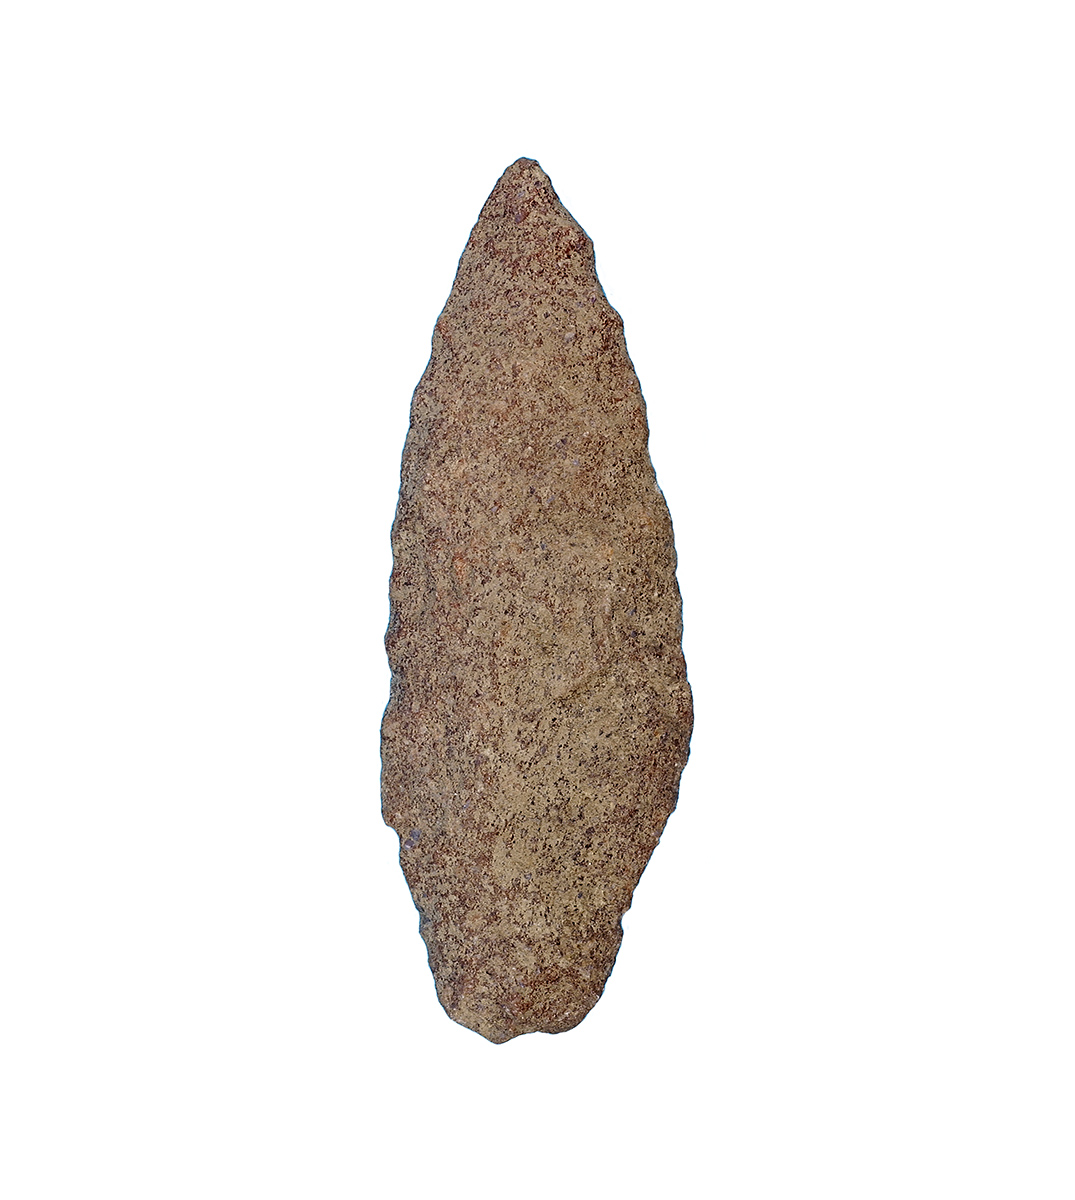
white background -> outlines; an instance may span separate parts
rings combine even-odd
[[[628,4],[64,3],[8,1],[0,34],[2,372],[2,1018],[0,1191],[12,1200],[420,1197],[1065,1198],[1073,1192],[1072,533],[1073,45],[1067,4],[982,2]],[[378,724],[385,700],[388,540],[409,401],[468,231],[501,171],[520,154],[537,158],[589,234],[648,399],[654,461],[675,520],[697,724],[678,809],[636,895],[619,961],[599,1007],[573,1032],[489,1045],[440,1011],[378,793]]]

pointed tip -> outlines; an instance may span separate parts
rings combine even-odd
[[[536,159],[521,156],[506,168],[498,181],[498,186],[507,183],[525,180],[538,180],[548,182],[548,177]]]
[[[533,213],[551,214],[573,226],[578,224],[563,206],[552,185],[551,181],[536,159],[521,156],[507,167],[498,180],[488,198],[479,219],[480,223],[499,220],[512,225],[519,225]]]

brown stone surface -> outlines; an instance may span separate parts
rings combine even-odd
[[[497,182],[466,245],[451,294],[435,326],[430,362],[414,393],[392,541],[391,617],[386,642],[393,679],[382,731],[384,818],[401,837],[400,860],[418,911],[440,1002],[452,1018],[497,1043],[533,1031],[562,1032],[578,1024],[600,997],[620,945],[622,915],[675,803],[693,721],[681,644],[681,609],[671,523],[649,459],[644,401],[625,344],[621,321],[596,279],[592,241],[561,204],[537,162],[520,158]]]

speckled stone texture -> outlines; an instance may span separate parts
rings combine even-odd
[[[599,999],[622,941],[621,918],[674,805],[692,726],[692,705],[681,648],[681,608],[671,523],[650,462],[645,405],[624,341],[623,325],[597,280],[592,242],[560,202],[537,162],[521,158],[504,172],[483,208],[461,258],[453,288],[434,330],[430,362],[414,393],[392,541],[391,614],[386,643],[393,677],[382,733],[384,818],[400,836],[400,860],[416,905],[440,1001],[450,1017],[498,1044],[529,1031],[561,1032],[576,1026]]]

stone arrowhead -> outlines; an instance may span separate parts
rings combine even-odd
[[[625,345],[622,323],[597,281],[592,241],[562,205],[537,161],[520,158],[501,176],[470,235],[449,298],[435,326],[430,362],[413,396],[395,524],[387,649],[393,676],[382,732],[384,819],[400,834],[400,861],[414,899],[440,1001],[450,1017],[498,1044],[530,1031],[563,1032],[579,1023],[601,995],[622,939],[621,918],[675,803],[692,727],[692,705],[681,648],[681,608],[671,522],[649,458],[644,400]]]

